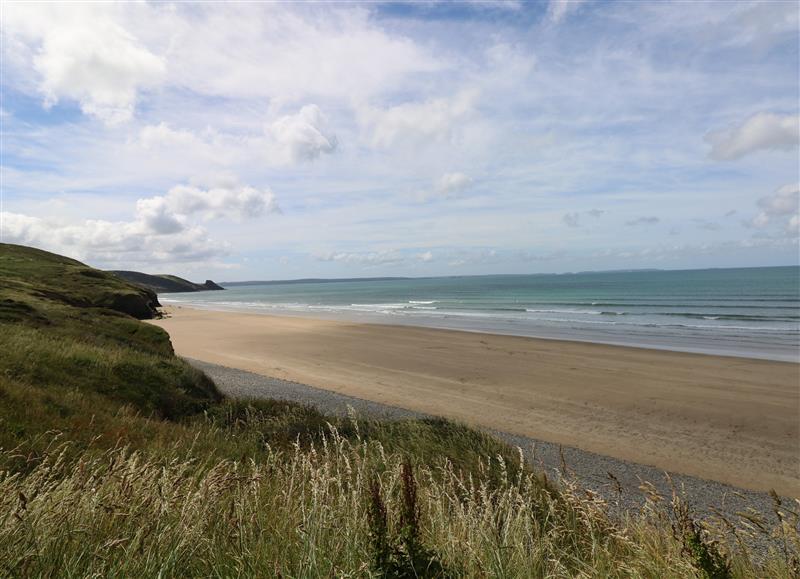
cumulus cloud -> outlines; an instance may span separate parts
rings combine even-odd
[[[657,217],[651,216],[644,216],[632,220],[626,221],[626,225],[630,226],[643,225],[653,225],[659,223],[660,219]]]
[[[706,135],[705,140],[711,145],[710,156],[716,160],[734,160],[760,150],[790,150],[798,146],[800,142],[800,115],[784,115],[762,112],[752,116],[737,126],[711,132]]]
[[[161,200],[172,214],[183,217],[196,214],[205,220],[227,217],[237,219],[257,217],[265,213],[280,213],[280,208],[271,190],[239,185],[234,182],[228,182],[206,189],[191,185],[178,185],[170,189],[165,196],[152,199]]]
[[[750,223],[753,227],[760,228],[766,227],[775,221],[784,223],[784,228],[788,234],[796,233],[797,229],[798,214],[800,214],[800,183],[783,185],[772,194],[762,197],[758,200],[757,204],[761,211],[754,217]]]
[[[604,214],[605,212],[604,210],[600,210],[595,208],[588,211],[587,212],[589,215],[595,218],[598,218]]]
[[[477,93],[473,91],[464,91],[451,98],[432,99],[420,102],[411,102],[384,109],[379,109],[368,107],[361,109],[360,120],[368,135],[369,142],[376,147],[389,147],[397,143],[420,144],[433,141],[444,141],[452,139],[459,126],[473,111]]]
[[[38,247],[104,265],[162,262],[177,263],[198,262],[227,255],[228,249],[225,244],[214,241],[202,227],[183,228],[168,234],[153,231],[145,221],[115,222],[100,220],[87,220],[81,223],[65,223],[53,218],[43,218],[8,212],[3,212],[3,241]]]
[[[192,185],[181,185],[171,188],[165,195],[139,199],[136,203],[134,218],[130,221],[87,220],[77,223],[7,212],[2,213],[2,236],[5,241],[36,246],[84,259],[105,263],[140,262],[194,262],[226,255],[228,250],[226,244],[213,241],[203,227],[192,222],[192,217],[203,220],[225,217],[243,219],[279,210],[271,190],[231,184],[224,184],[204,190]]]
[[[337,147],[338,143],[336,135],[328,131],[327,122],[319,107],[313,103],[302,107],[297,114],[283,116],[271,124],[269,131],[278,144],[284,147],[290,158],[296,161],[310,161],[316,159],[325,153],[332,153]]]
[[[95,117],[110,125],[121,124],[132,117],[139,91],[160,84],[167,70],[164,59],[148,50],[138,39],[116,21],[114,8],[102,5],[13,3],[7,6],[5,29],[26,51],[25,59],[38,75],[38,90],[44,97],[45,106],[50,107],[63,98],[78,102],[84,113]]]
[[[774,194],[763,197],[758,200],[758,206],[762,208],[768,215],[774,216],[778,216],[796,213],[800,202],[800,183],[785,185],[779,188]]]
[[[176,233],[184,229],[185,227],[184,217],[175,214],[171,209],[167,201],[164,197],[152,197],[154,198],[138,199],[136,206],[136,212],[137,216],[147,231],[160,235]]]

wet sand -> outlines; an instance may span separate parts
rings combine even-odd
[[[492,429],[566,445],[620,459],[755,490],[774,489],[784,496],[800,497],[800,365],[792,363],[434,329],[199,310],[171,306],[166,309],[170,317],[153,322],[168,330],[178,355],[314,386],[356,397],[429,414],[440,415]]]

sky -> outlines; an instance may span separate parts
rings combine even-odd
[[[619,2],[554,0],[549,2],[287,3],[1,3],[2,241],[45,248],[105,269],[129,269],[227,281],[313,277],[411,276],[562,272],[607,269],[765,266],[798,264],[800,100],[800,6],[795,2]]]

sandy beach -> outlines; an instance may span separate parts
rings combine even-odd
[[[566,445],[667,470],[757,490],[774,489],[784,496],[800,497],[800,365],[791,363],[434,329],[211,311],[174,307],[165,309],[170,317],[153,322],[168,330],[178,355],[278,378],[308,384],[351,396],[460,420],[471,424]]]

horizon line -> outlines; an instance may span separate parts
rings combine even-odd
[[[688,268],[641,268],[569,271],[557,273],[497,273],[475,274],[439,275],[413,276],[374,276],[358,277],[324,278],[309,277],[285,279],[226,281],[215,282],[221,285],[254,285],[306,283],[353,282],[380,281],[410,280],[485,277],[495,277],[544,276],[578,275],[585,274],[620,273],[672,272],[693,271],[780,268],[800,268],[800,264],[787,264],[783,265],[753,266]]]

